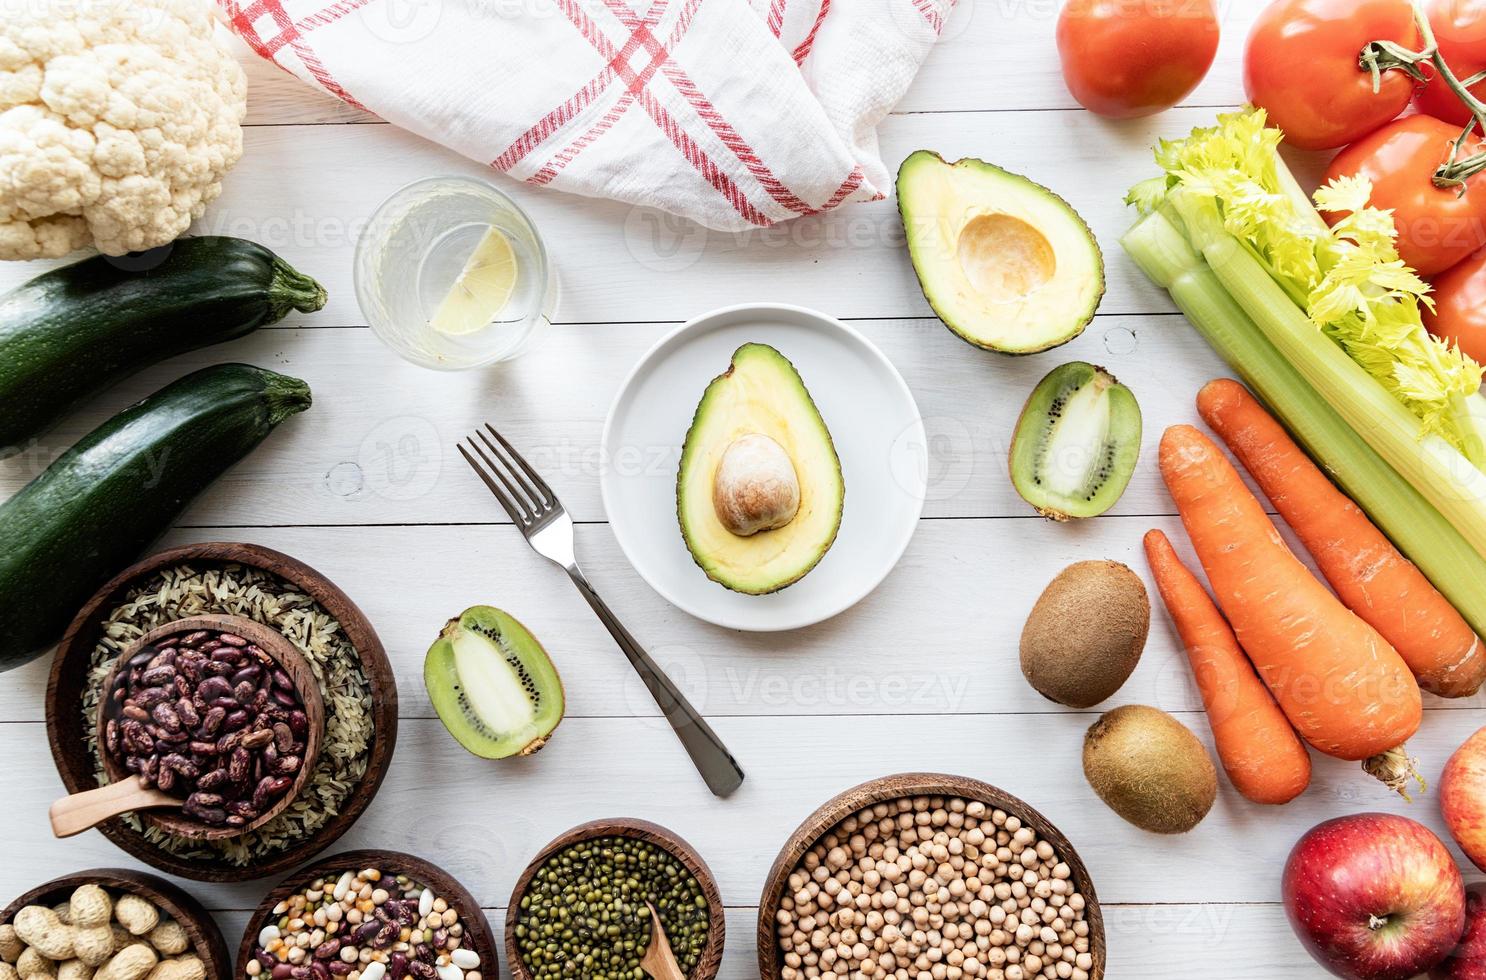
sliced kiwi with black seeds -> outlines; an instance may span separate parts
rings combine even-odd
[[[425,686],[440,720],[462,746],[479,757],[494,759],[530,755],[542,748],[565,714],[565,693],[558,671],[542,646],[520,622],[501,610],[488,606],[474,606],[448,622],[426,656],[424,671]]]
[[[1017,492],[1043,516],[1059,521],[1097,516],[1109,510],[1126,490],[1139,458],[1142,430],[1141,412],[1133,393],[1102,368],[1085,362],[1072,362],[1056,368],[1041,381],[1029,397],[1017,425],[1010,452],[1010,473]]]

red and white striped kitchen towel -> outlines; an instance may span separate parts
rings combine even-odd
[[[723,231],[765,225],[888,194],[893,181],[878,153],[876,126],[903,94],[938,36],[955,0],[259,0],[216,0],[233,29],[261,56],[352,104],[524,181],[661,209]]]

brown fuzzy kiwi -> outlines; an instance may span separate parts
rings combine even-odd
[[[1045,589],[1026,621],[1020,643],[1020,666],[1030,685],[1049,700],[1074,708],[1088,708],[1106,700],[1122,686],[1137,666],[1148,636],[1150,621],[1150,602],[1143,581],[1125,565],[1111,560],[1079,562],[1064,569]]]
[[[1105,713],[1087,732],[1083,752],[1084,771],[1090,785],[1109,807],[1133,825],[1154,833],[1173,834],[1189,832],[1207,815],[1215,801],[1217,790],[1216,770],[1205,747],[1187,727],[1165,711],[1142,705],[1126,705]]]

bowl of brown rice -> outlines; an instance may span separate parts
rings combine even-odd
[[[386,652],[367,618],[345,593],[313,568],[281,552],[248,543],[210,542],[169,549],[145,558],[104,585],[75,616],[55,654],[48,687],[47,722],[54,760],[69,794],[91,789],[106,780],[97,741],[96,712],[105,679],[119,655],[144,633],[173,620],[208,614],[242,615],[279,631],[305,656],[320,687],[326,710],[323,749],[299,798],[277,817],[248,834],[220,841],[187,840],[128,813],[99,826],[102,833],[129,854],[155,867],[186,878],[209,881],[248,880],[288,872],[338,839],[371,803],[388,768],[397,736],[398,695]]]

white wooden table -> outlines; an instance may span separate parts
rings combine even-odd
[[[1022,621],[1040,590],[1064,564],[1093,557],[1119,559],[1146,575],[1138,544],[1146,528],[1179,529],[1151,460],[1164,426],[1194,420],[1193,394],[1224,367],[1119,250],[1125,188],[1152,172],[1148,147],[1241,102],[1241,43],[1259,0],[1226,0],[1222,56],[1189,105],[1148,121],[1111,125],[1075,108],[1061,83],[1052,38],[1057,0],[964,0],[916,84],[881,132],[890,167],[916,148],[983,157],[1053,187],[1085,215],[1106,250],[1110,287],[1099,316],[1080,339],[1054,352],[1017,360],[971,350],[933,318],[915,283],[892,199],[741,236],[720,235],[615,205],[503,183],[542,228],[563,280],[558,322],[539,349],[503,369],[439,376],[399,361],[365,329],[350,283],[356,231],[380,199],[415,177],[483,168],[337,103],[244,55],[253,81],[246,155],[197,231],[244,236],[269,245],[329,288],[326,310],[154,367],[96,400],[32,454],[0,464],[0,492],[10,493],[102,418],[192,368],[243,359],[307,379],[316,402],[191,507],[164,543],[217,539],[257,542],[292,553],[328,574],[361,605],[382,635],[397,671],[403,708],[397,754],[380,796],[338,847],[383,846],[414,851],[459,875],[499,927],[515,877],[541,844],[574,823],[628,814],[663,822],[693,842],[715,870],[729,911],[726,979],[754,977],[755,904],[772,858],[797,823],[829,796],[864,779],[916,768],[961,773],[993,782],[1037,805],[1079,846],[1105,907],[1112,980],[1321,977],[1292,935],[1278,901],[1280,868],[1294,839],[1322,818],[1371,808],[1408,814],[1444,833],[1433,796],[1407,806],[1347,764],[1319,757],[1310,792],[1283,810],[1251,806],[1225,784],[1208,820],[1184,838],[1153,837],[1124,823],[1097,800],[1080,773],[1081,736],[1098,714],[1059,709],[1024,684],[1015,653]],[[797,635],[745,635],[712,628],[671,608],[638,579],[617,549],[598,499],[597,448],[604,411],[628,367],[669,326],[718,305],[763,300],[801,303],[849,320],[882,348],[911,384],[932,438],[931,500],[901,567],[857,609]],[[539,464],[579,520],[579,554],[608,602],[690,692],[749,772],[744,788],[726,803],[711,798],[610,639],[560,573],[534,556],[452,449],[457,437],[482,420],[494,421]],[[1004,469],[1008,438],[1024,397],[1046,370],[1075,357],[1103,363],[1138,393],[1148,432],[1143,466],[1112,515],[1073,527],[1046,524],[1015,496]],[[464,753],[436,721],[421,684],[422,655],[446,617],[477,601],[498,604],[522,618],[548,645],[568,682],[569,716],[548,748],[531,760],[487,764]],[[0,898],[72,869],[133,863],[97,833],[58,842],[47,832],[46,806],[61,792],[42,725],[45,660],[6,675],[0,685],[0,758],[5,760]],[[1206,721],[1170,624],[1158,609],[1141,666],[1111,703],[1146,702],[1174,712],[1210,743]],[[1433,780],[1452,749],[1486,719],[1474,702],[1431,702],[1412,748]],[[185,884],[219,914],[230,945],[269,882],[228,887]],[[0,267],[5,288],[41,270],[41,264]]]

